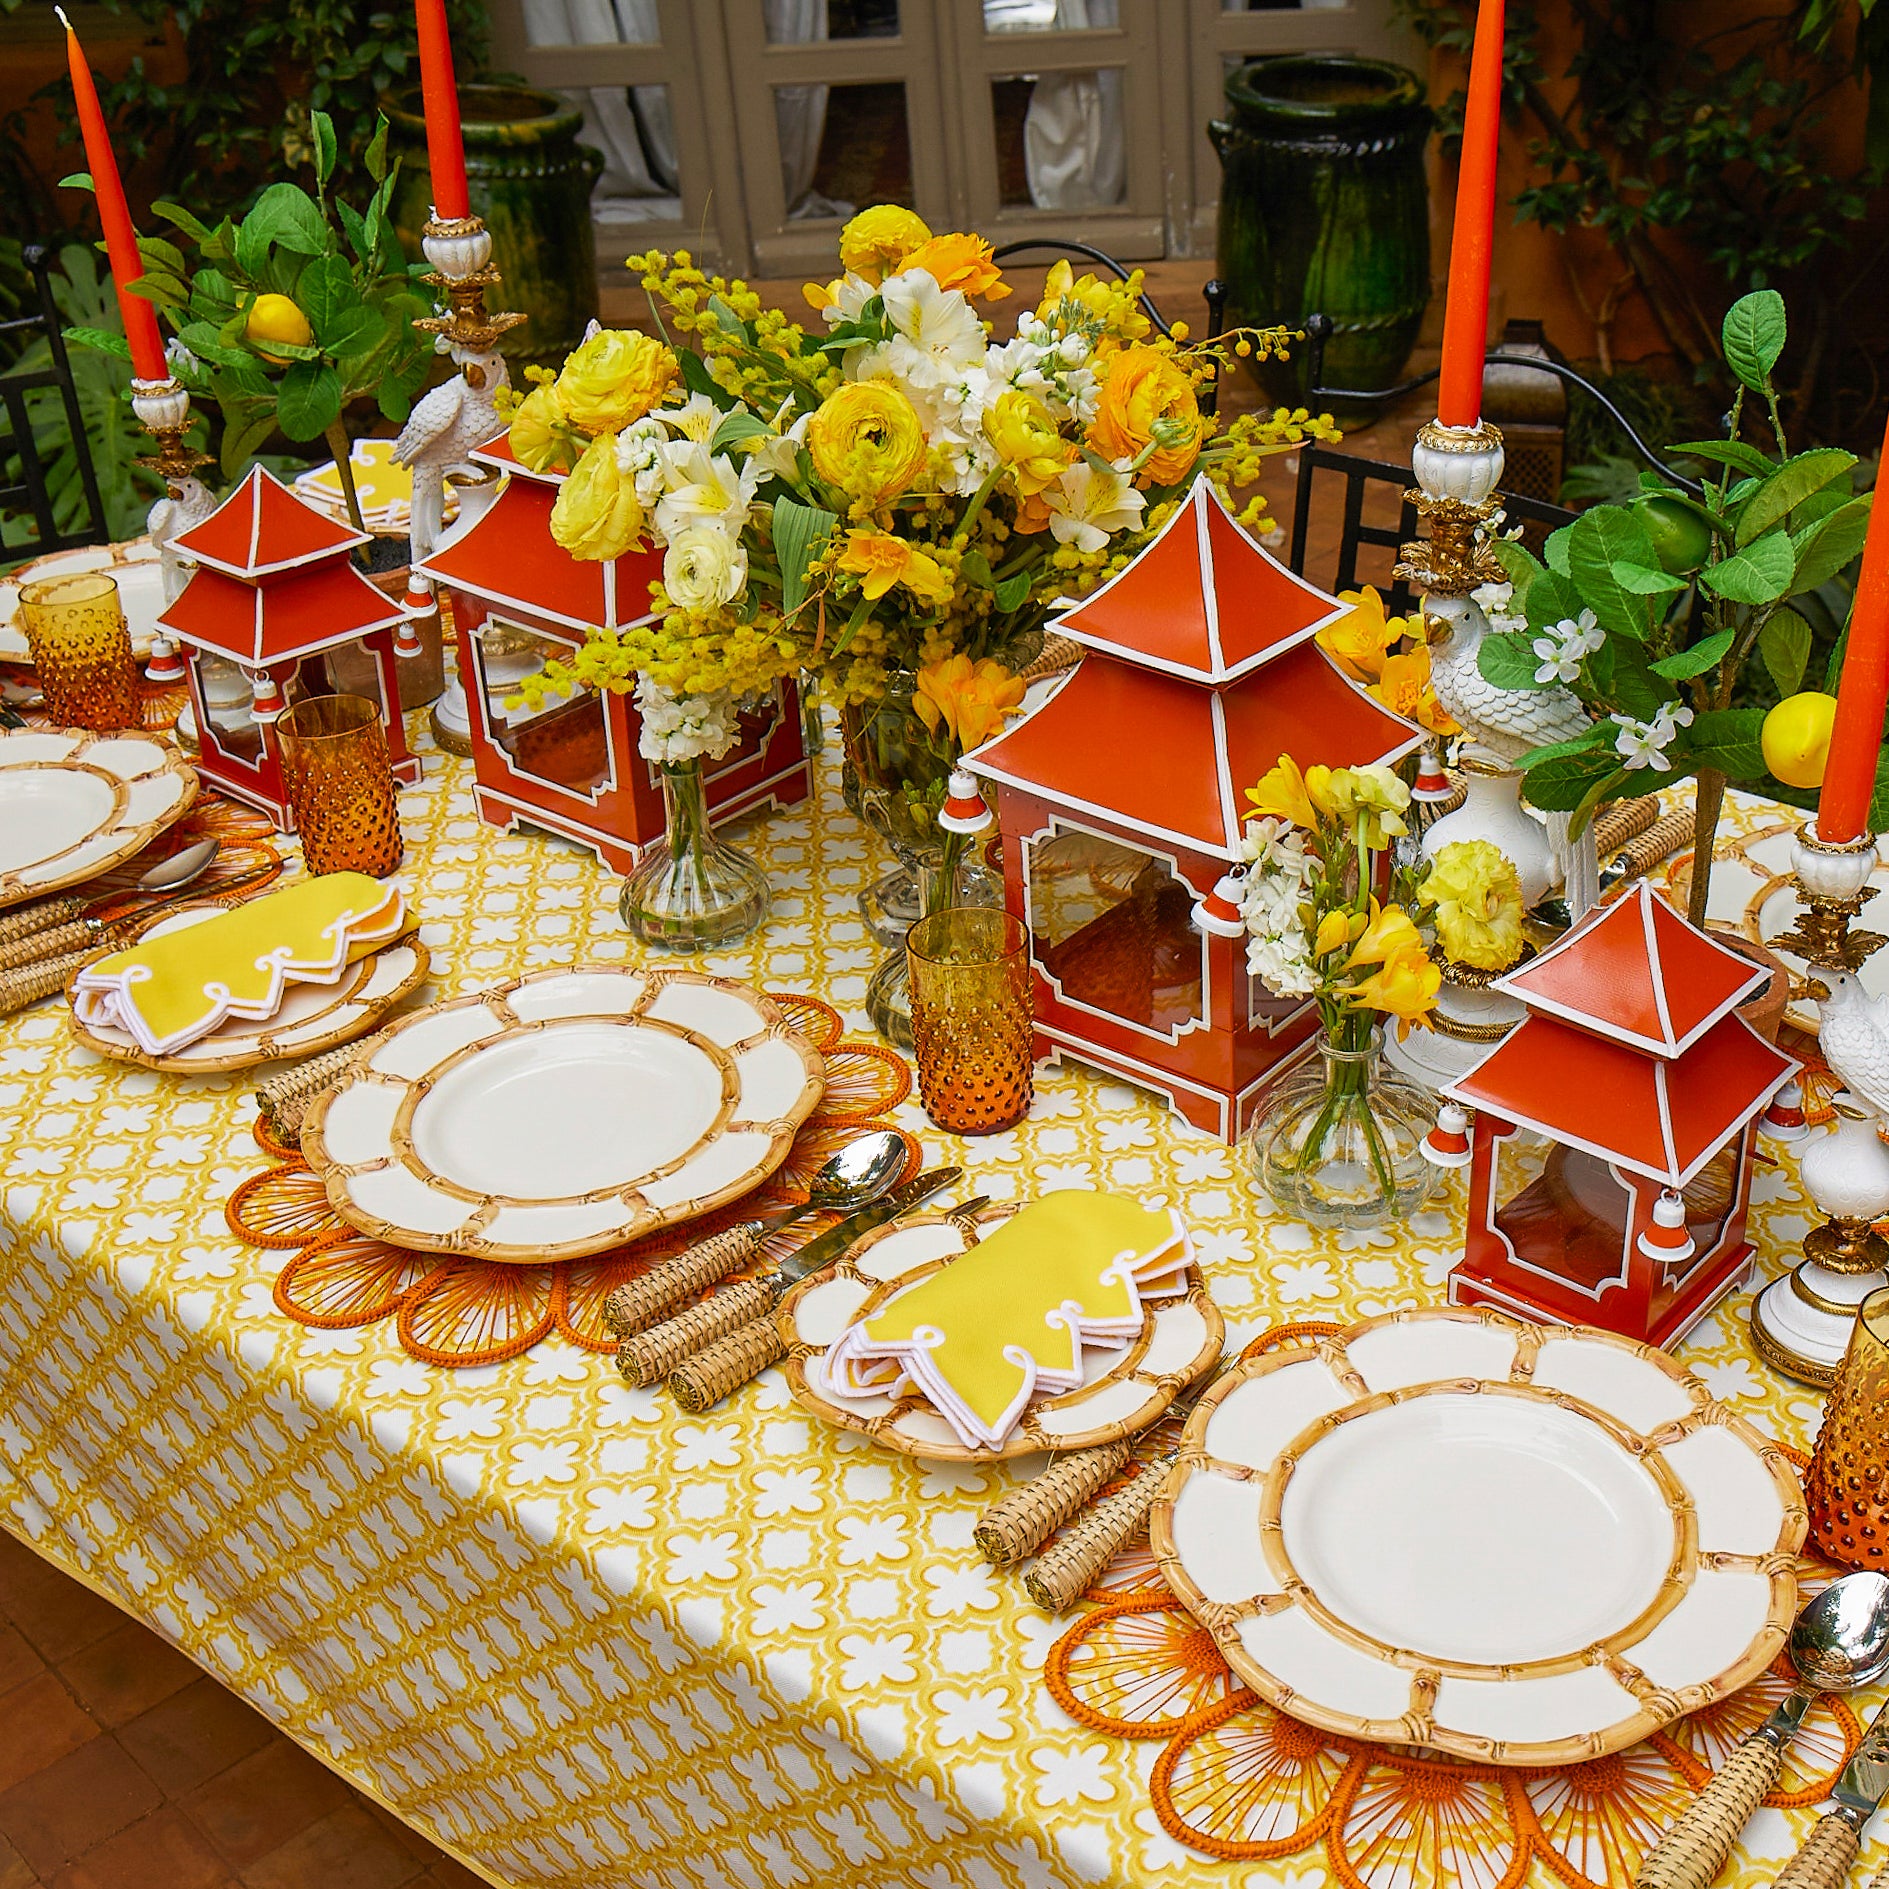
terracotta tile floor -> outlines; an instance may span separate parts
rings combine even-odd
[[[0,1532],[0,1889],[396,1889],[477,1889],[480,1880],[339,1779],[164,1641]]]

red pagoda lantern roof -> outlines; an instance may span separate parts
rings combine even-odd
[[[175,539],[176,551],[199,564],[238,578],[255,579],[337,557],[368,541],[370,534],[347,527],[305,501],[258,465],[206,520]]]
[[[244,581],[207,566],[195,571],[180,596],[160,614],[158,622],[185,642],[227,655],[256,668],[316,653],[398,622],[404,611],[346,562],[314,564],[271,582]]]
[[[1676,1057],[1658,1056],[1538,1014],[1518,1025],[1483,1061],[1443,1092],[1459,1101],[1589,1152],[1675,1189],[1684,1187],[1720,1147],[1764,1107],[1797,1065],[1733,1014],[1713,1023]]]
[[[649,584],[662,574],[662,553],[650,549],[608,561],[576,559],[550,536],[550,514],[556,498],[556,483],[513,477],[481,519],[434,553],[420,568],[425,574],[498,605],[533,613],[580,631],[593,627],[614,630],[650,620]]]
[[[1048,796],[1163,842],[1175,843],[1230,861],[1236,856],[1247,810],[1244,794],[1287,753],[1302,765],[1348,766],[1394,759],[1419,745],[1424,733],[1387,710],[1343,675],[1317,646],[1300,643],[1233,684],[1216,689],[1099,654],[1088,655],[1050,697],[1022,722],[966,757],[965,765],[981,776]]]
[[[1076,641],[1132,663],[1211,684],[1230,682],[1311,639],[1321,627],[1344,614],[1348,606],[1293,573],[1254,541],[1233,521],[1210,481],[1203,474],[1164,525],[1127,567],[1064,613],[1052,627]]]
[[[1669,1058],[1680,1055],[1768,979],[1769,971],[1693,926],[1642,881],[1617,900],[1594,910],[1540,955],[1497,981],[1495,987],[1523,1001],[1527,1006],[1636,1049]]]

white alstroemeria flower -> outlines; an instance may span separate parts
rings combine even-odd
[[[664,449],[665,492],[656,509],[655,524],[665,541],[670,541],[693,524],[710,521],[737,535],[747,521],[749,505],[762,476],[751,462],[738,471],[727,454],[710,455],[706,446],[692,441],[675,441]]]
[[[682,405],[657,409],[650,417],[662,422],[678,436],[705,445],[710,441],[724,417],[723,411],[705,393],[692,393]]]
[[[848,273],[830,285],[834,299],[821,310],[826,326],[833,329],[845,321],[857,320],[866,304],[879,290],[857,274]]]
[[[671,600],[685,610],[703,612],[727,603],[742,593],[747,579],[747,553],[737,537],[717,523],[703,522],[689,526],[670,536],[664,560],[663,584]]]
[[[1050,513],[1050,530],[1058,543],[1075,545],[1086,554],[1102,549],[1114,533],[1139,526],[1145,509],[1145,496],[1134,487],[1127,473],[1116,470],[1100,472],[1080,458],[1043,491],[1042,497]]]
[[[1667,704],[1660,709],[1650,723],[1617,713],[1610,717],[1618,729],[1614,745],[1628,771],[1645,768],[1660,772],[1670,771],[1672,764],[1665,752],[1679,729],[1692,723],[1695,714],[1690,707]]]
[[[985,364],[986,338],[982,323],[961,291],[942,289],[927,271],[913,270],[889,278],[881,290],[893,338],[849,357],[845,368],[850,378],[861,379],[888,373],[917,398],[920,390],[930,390],[960,378],[965,370]]]

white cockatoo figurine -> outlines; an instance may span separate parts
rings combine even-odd
[[[1818,1045],[1823,1057],[1853,1098],[1883,1122],[1889,1122],[1889,1001],[1869,993],[1854,972],[1812,966],[1811,994],[1818,997],[1819,1019]]]
[[[174,603],[184,587],[190,566],[173,549],[174,540],[202,523],[215,511],[217,503],[201,480],[187,474],[154,503],[147,516],[147,531],[159,555],[164,604]]]
[[[1592,718],[1577,697],[1567,688],[1505,689],[1486,680],[1479,667],[1479,653],[1490,626],[1480,606],[1469,596],[1430,596],[1424,604],[1428,621],[1445,627],[1447,633],[1431,642],[1431,678],[1438,701],[1469,737],[1502,763],[1512,764],[1533,748],[1576,738],[1589,728]]]
[[[474,350],[453,345],[450,351],[461,372],[425,395],[413,409],[394,446],[393,459],[412,470],[411,533],[413,561],[419,564],[435,550],[442,528],[445,476],[459,468],[483,477],[469,455],[501,430],[496,404],[497,391],[508,385],[508,370],[502,353],[495,347]]]

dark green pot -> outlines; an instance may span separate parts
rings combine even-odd
[[[503,280],[488,296],[488,308],[524,311],[530,319],[505,335],[501,345],[509,360],[558,363],[581,341],[587,324],[598,315],[598,294],[589,199],[604,160],[595,148],[576,141],[582,114],[550,93],[518,86],[467,84],[459,87],[470,209],[484,220],[493,240],[493,260]],[[391,143],[402,161],[391,209],[399,239],[410,259],[421,260],[421,235],[433,198],[419,95],[411,92],[389,111]]]
[[[1208,127],[1223,164],[1217,247],[1218,270],[1229,288],[1229,322],[1297,327],[1309,313],[1323,312],[1335,323],[1322,374],[1324,384],[1376,390],[1400,378],[1429,299],[1429,226],[1424,151],[1432,120],[1418,75],[1391,63],[1314,53],[1251,61],[1226,77],[1229,118]],[[1259,364],[1259,377],[1273,401],[1297,406],[1305,388],[1305,350],[1300,346],[1289,361]]]

